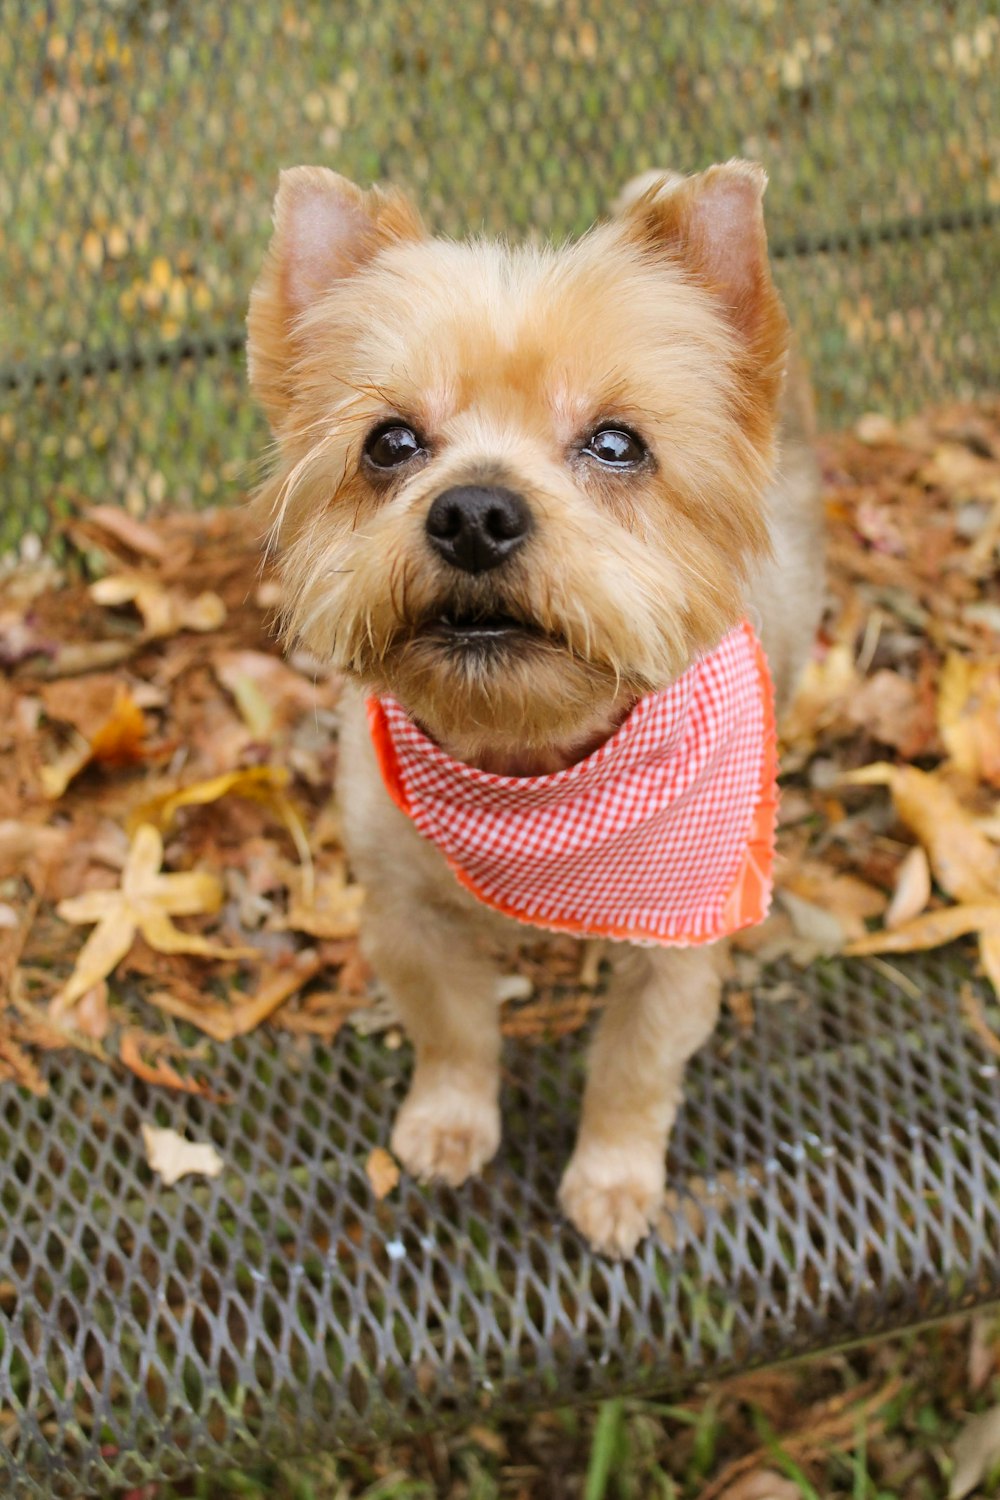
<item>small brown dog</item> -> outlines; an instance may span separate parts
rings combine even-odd
[[[460,1183],[490,1160],[500,1140],[497,953],[515,951],[526,935],[510,904],[488,899],[404,803],[377,745],[370,695],[404,716],[431,762],[517,797],[517,782],[561,786],[630,731],[637,707],[685,682],[749,614],[759,628],[781,706],[810,647],[821,597],[818,489],[805,384],[786,379],[788,326],[770,277],[762,213],[763,169],[733,161],[687,179],[661,173],[627,188],[614,217],[566,248],[433,240],[402,192],[361,189],[324,168],[301,167],[283,174],[275,209],[275,233],[249,308],[249,379],[276,435],[277,464],[259,499],[281,558],[287,632],[346,674],[340,794],[349,858],[368,891],[363,945],[416,1046],[415,1075],[392,1134],[393,1151],[418,1177]],[[687,1060],[713,1030],[720,997],[719,944],[646,942],[652,928],[594,926],[619,938],[606,1008],[592,1050],[579,1136],[560,1189],[561,1206],[597,1250],[627,1256],[648,1229],[663,1190],[666,1148]]]

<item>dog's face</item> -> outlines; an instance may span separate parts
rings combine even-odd
[[[299,168],[282,176],[274,239],[250,305],[250,381],[275,430],[278,464],[260,496],[281,558],[287,627],[314,652],[377,690],[391,691],[432,736],[464,759],[498,761],[588,743],[642,694],[666,685],[739,618],[745,573],[768,545],[761,495],[768,477],[786,341],[786,324],[769,276],[761,212],[763,172],[736,162],[690,179],[656,182],[618,215],[570,247],[546,250],[432,240],[401,193],[363,192],[325,169]]]

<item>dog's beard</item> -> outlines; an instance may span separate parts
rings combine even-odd
[[[516,558],[482,575],[463,574],[430,558],[419,512],[368,511],[349,529],[334,529],[327,511],[315,515],[282,554],[286,633],[372,691],[390,691],[431,736],[458,757],[480,763],[492,756],[506,764],[523,753],[560,762],[610,731],[637,698],[667,685],[739,617],[738,575],[692,536],[687,545],[652,545],[648,535],[564,504]]]
[[[610,732],[637,699],[669,680],[688,664],[690,652],[681,624],[665,608],[643,610],[638,589],[614,593],[614,581],[602,584],[592,567],[589,581],[543,575],[536,569],[504,569],[504,579],[460,579],[443,588],[440,572],[400,553],[389,560],[355,538],[312,558],[292,547],[284,560],[291,604],[286,619],[287,632],[372,690],[391,692],[436,741],[460,758],[495,768],[565,764]]]

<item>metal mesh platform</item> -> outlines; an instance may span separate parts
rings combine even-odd
[[[0,1490],[15,1496],[71,1496],[220,1464],[260,1450],[271,1456],[376,1437],[482,1413],[623,1391],[679,1391],[700,1378],[884,1331],[1000,1296],[1000,1083],[996,1061],[962,1019],[963,968],[941,956],[891,969],[829,963],[782,977],[782,1001],[760,993],[751,1035],[727,1023],[692,1069],[687,1101],[671,1147],[671,1197],[660,1231],[627,1266],[592,1257],[554,1209],[556,1183],[572,1142],[579,1079],[580,1039],[507,1050],[504,1147],[482,1180],[459,1191],[417,1189],[405,1179],[392,1197],[377,1203],[364,1172],[371,1146],[385,1141],[408,1066],[407,1055],[347,1034],[335,1046],[304,1049],[262,1033],[219,1053],[220,1082],[232,1095],[225,1105],[149,1091],[86,1062],[51,1069],[52,1093],[40,1104],[5,1092],[0,1107]],[[218,1180],[188,1178],[167,1192],[147,1169],[138,1126],[152,1119],[216,1144],[227,1165]]]

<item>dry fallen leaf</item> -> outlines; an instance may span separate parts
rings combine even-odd
[[[970,1418],[956,1438],[953,1452],[954,1468],[948,1493],[948,1500],[963,1500],[979,1485],[980,1481],[1000,1460],[1000,1404],[981,1414]]]
[[[150,996],[151,1002],[166,1013],[190,1022],[217,1041],[226,1042],[252,1031],[321,972],[325,963],[324,956],[310,949],[295,956],[294,962],[260,972],[254,994],[242,997],[235,996],[229,1003],[207,997],[203,998],[196,1004],[168,991],[159,990]]]
[[[166,953],[187,953],[219,958],[253,957],[253,949],[225,947],[194,933],[184,932],[173,924],[171,916],[215,914],[222,903],[222,886],[215,876],[198,871],[170,874],[162,872],[163,846],[159,831],[150,824],[141,824],[134,835],[118,889],[90,891],[59,903],[56,911],[63,920],[76,924],[97,924],[78,955],[73,974],[52,1003],[52,1014],[61,1016],[93,986],[110,975],[129,950],[138,931],[155,950]]]
[[[295,846],[302,868],[303,898],[307,906],[312,905],[314,878],[311,848],[302,818],[286,790],[291,778],[287,768],[265,765],[237,770],[158,794],[133,811],[128,822],[131,830],[141,822],[152,824],[162,830],[168,828],[179,810],[188,806],[205,806],[229,794],[245,797],[266,807],[274,813],[284,825]]]
[[[959,937],[982,931],[1000,931],[1000,901],[993,903],[973,904],[944,907],[917,917],[891,930],[875,931],[851,943],[844,951],[852,956],[888,952],[909,952],[927,950],[955,941]]]
[[[259,651],[229,650],[216,653],[213,658],[213,668],[219,681],[233,697],[242,718],[256,739],[267,740],[275,729],[289,722],[297,715],[311,711],[316,703],[316,691],[314,686],[279,658]]]
[[[145,755],[146,721],[141,709],[130,692],[125,687],[119,687],[108,715],[95,725],[89,739],[76,732],[67,748],[55,761],[40,770],[40,781],[44,795],[54,801],[63,795],[71,781],[88,765],[95,763],[116,767],[140,763]]]
[[[733,1485],[729,1486],[719,1495],[718,1500],[801,1500],[802,1491],[798,1483],[772,1470],[761,1470],[741,1476]]]
[[[95,602],[110,608],[131,602],[142,617],[145,637],[158,639],[186,630],[205,632],[217,629],[226,619],[226,606],[217,594],[208,590],[191,599],[176,588],[168,588],[151,575],[135,572],[124,572],[106,576],[91,585],[90,593]]]
[[[184,1051],[167,1036],[150,1034],[136,1025],[122,1032],[119,1049],[120,1061],[136,1076],[150,1084],[213,1099],[221,1097],[208,1084],[190,1076],[183,1075],[168,1062],[164,1054],[179,1054]]]
[[[972,780],[981,779],[1000,786],[1000,658],[994,657],[976,662],[951,651],[941,669],[938,699],[938,724],[943,741],[956,768]]]
[[[283,925],[286,929],[307,934],[319,939],[334,941],[354,936],[359,930],[361,908],[364,901],[364,889],[360,885],[347,883],[345,863],[341,860],[335,870],[319,878],[316,883],[314,901],[293,899]]]
[[[143,1121],[141,1130],[149,1165],[162,1179],[166,1186],[173,1186],[181,1177],[192,1174],[215,1177],[222,1173],[223,1161],[213,1144],[190,1141],[172,1129],[155,1127]]]
[[[972,903],[1000,899],[1000,849],[994,848],[950,788],[938,775],[910,766],[895,766],[882,761],[843,776],[844,782],[854,785],[888,785],[898,814],[923,845],[938,883],[950,895],[960,901]]]
[[[893,897],[884,915],[885,926],[890,930],[904,925],[921,913],[928,904],[931,894],[931,880],[930,867],[925,850],[921,845],[915,845],[908,852],[898,867]]]
[[[366,1162],[365,1171],[375,1197],[380,1201],[393,1191],[398,1184],[400,1176],[400,1168],[388,1151],[381,1147],[376,1147],[371,1152]]]
[[[158,563],[166,562],[169,556],[169,543],[151,526],[135,518],[119,507],[110,505],[98,505],[87,508],[86,521],[133,552],[147,557]]]
[[[39,1096],[45,1096],[48,1091],[48,1084],[29,1055],[10,1034],[1,1015],[0,1017],[0,1083],[9,1081]]]

